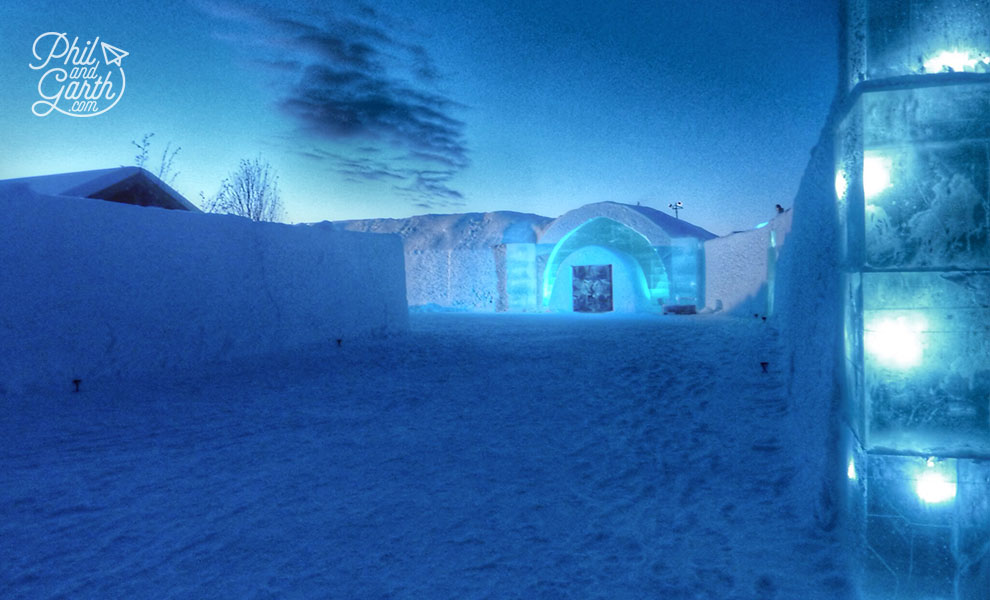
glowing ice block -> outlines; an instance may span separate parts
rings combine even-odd
[[[990,0],[851,0],[846,3],[847,11],[846,19],[850,30],[847,36],[848,80],[850,89],[862,81],[912,75],[951,72],[985,72],[990,70],[990,35],[987,30],[986,22],[990,9]]]
[[[506,292],[508,310],[531,310],[536,308],[537,301],[536,249],[535,244],[527,243],[506,243],[505,248]]]
[[[990,454],[990,301],[990,272],[895,272],[862,274],[863,370],[867,430],[865,440],[867,448],[938,454]],[[854,330],[848,334],[855,337],[859,334]]]
[[[931,459],[920,457],[868,454],[856,457],[867,477],[846,480],[851,496],[849,510],[863,513],[862,525],[856,534],[862,537],[860,563],[863,573],[863,596],[869,599],[898,600],[983,600],[990,589],[990,540],[986,533],[990,528],[990,508],[986,503],[985,494],[990,481],[990,461],[966,459]],[[936,483],[927,487],[924,482],[931,480]]]

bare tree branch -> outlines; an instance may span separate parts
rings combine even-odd
[[[174,171],[174,159],[181,149],[181,147],[171,148],[171,142],[168,142],[162,154],[161,162],[157,171],[157,177],[168,185],[172,185],[180,172]],[[134,158],[134,165],[140,168],[147,168],[149,157],[151,138],[156,134],[152,133],[146,133],[142,137],[140,142],[132,140],[131,144],[138,149],[138,153]]]
[[[206,212],[230,214],[246,217],[254,221],[280,221],[284,212],[278,187],[278,178],[268,161],[258,157],[252,160],[242,159],[237,170],[229,175],[221,184],[220,191],[212,198],[208,199],[201,194]]]
[[[177,171],[173,172],[173,162],[181,147],[171,148],[171,142],[168,142],[163,152],[161,162],[158,171],[158,178],[170,186],[179,174]]]
[[[135,164],[138,168],[143,168],[147,162],[149,154],[150,138],[153,137],[154,133],[146,133],[142,138],[140,143],[133,140],[130,143],[139,150],[138,154],[134,156]]]

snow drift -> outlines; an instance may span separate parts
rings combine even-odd
[[[4,240],[0,247],[0,262],[3,266],[0,306],[0,392],[69,388],[73,379],[115,378],[243,356],[284,351],[310,344],[335,343],[336,339],[402,330],[408,327],[401,240],[397,236],[371,235],[268,223],[255,223],[242,218],[137,207],[89,199],[37,195],[22,186],[0,188],[0,211]]]

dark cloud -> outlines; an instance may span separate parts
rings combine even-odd
[[[409,186],[395,186],[398,191],[407,193],[423,202],[425,198],[432,200],[430,208],[445,206],[462,206],[464,198],[461,193],[451,188],[447,184],[453,175],[451,171],[420,171],[415,174],[414,180]]]
[[[270,68],[277,76],[277,108],[293,118],[302,132],[325,141],[336,151],[299,152],[310,159],[328,161],[334,170],[358,181],[393,181],[393,190],[425,203],[463,202],[463,196],[448,185],[456,174],[470,164],[464,136],[465,123],[453,115],[463,107],[437,90],[440,74],[425,47],[405,40],[411,36],[381,12],[364,4],[351,5],[341,11],[341,4],[334,3],[328,13],[284,16],[263,8],[202,0],[203,11],[241,30],[226,37],[251,48],[256,63]],[[395,159],[371,158],[358,148],[400,152]]]
[[[356,182],[369,181],[390,183],[393,191],[412,200],[415,206],[430,209],[464,207],[464,196],[448,184],[458,172],[456,169],[425,169],[416,163],[411,156],[397,156],[386,159],[379,159],[375,156],[382,151],[377,148],[363,148],[352,154],[346,155],[318,148],[307,150],[293,150],[297,155],[328,164],[331,170],[344,176],[346,180]]]

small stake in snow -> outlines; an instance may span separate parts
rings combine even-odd
[[[336,341],[337,346],[340,347],[342,346],[342,339],[338,338]]]
[[[74,392],[79,392],[80,390],[81,379],[73,379],[72,382],[74,385]]]
[[[769,363],[766,361],[760,362],[763,374],[764,373],[768,373],[768,367]]]

